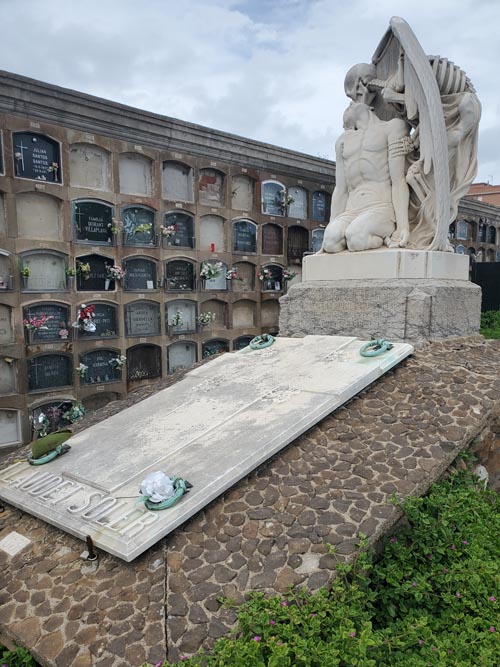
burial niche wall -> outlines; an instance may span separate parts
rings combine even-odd
[[[171,246],[176,247],[194,248],[195,243],[194,228],[194,219],[192,214],[182,211],[169,211],[164,216],[164,226],[162,232],[163,242],[163,246],[167,247]]]
[[[150,208],[142,206],[130,206],[122,208],[123,236],[123,243],[127,246],[156,246],[155,216],[155,211]]]
[[[166,287],[167,291],[190,291],[194,290],[195,284],[195,275],[193,262],[181,259],[175,259],[167,262],[166,265]]]
[[[200,304],[200,313],[213,313],[215,317],[212,323],[207,326],[217,328],[225,328],[227,325],[227,305],[225,302],[215,299],[211,299]]]
[[[314,191],[312,198],[312,219],[317,222],[327,222],[329,218],[330,210],[330,195],[323,191]]]
[[[56,198],[43,193],[29,192],[31,193],[20,193],[16,195],[16,211],[18,236],[25,238],[39,239],[62,240],[61,219],[61,213],[60,201]]]
[[[135,153],[124,153],[119,156],[119,166],[120,192],[127,194],[147,196],[152,196],[152,161],[148,158],[142,155]]]
[[[29,291],[62,291],[66,290],[66,268],[68,261],[67,256],[53,251],[40,250],[27,252],[20,255],[22,267],[29,270],[26,289]]]
[[[292,201],[288,205],[288,215],[290,218],[307,219],[307,191],[305,188],[298,186],[291,186],[288,190],[288,196]]]
[[[244,292],[253,291],[255,288],[255,267],[253,264],[246,262],[236,262],[234,267],[240,280],[233,279],[231,284],[233,292]]]
[[[33,318],[40,319],[44,314],[48,319],[44,327],[29,332],[25,329],[26,339],[32,343],[55,341],[62,341],[68,339],[71,327],[70,318],[70,309],[68,305],[54,302],[42,302],[29,305],[23,309],[23,319],[28,321]]]
[[[261,327],[274,327],[278,326],[279,320],[279,304],[277,300],[267,300],[261,303]]]
[[[247,347],[253,338],[252,336],[242,336],[233,341],[233,350],[237,351]]]
[[[111,362],[120,356],[120,352],[115,350],[103,349],[89,351],[81,357],[81,363],[88,367],[84,376],[80,378],[81,383],[87,385],[121,381],[122,370],[114,367]]]
[[[0,395],[6,395],[15,393],[17,389],[16,384],[16,360],[10,357],[0,357]]]
[[[163,163],[162,185],[163,189],[163,198],[173,201],[190,202],[194,202],[194,184],[193,169],[188,165],[177,162],[167,161]]]
[[[21,443],[22,438],[21,433],[20,414],[18,410],[1,408],[0,411],[0,447]]]
[[[296,225],[288,227],[287,250],[287,259],[293,263],[301,264],[304,253],[309,251],[309,231],[303,227]]]
[[[45,390],[68,386],[72,384],[72,362],[69,356],[61,354],[42,354],[27,360],[28,374],[28,392]]]
[[[201,217],[200,222],[200,249],[202,250],[215,252],[220,251],[224,251],[225,247],[224,230],[224,221],[222,217],[214,215],[206,215]]]
[[[233,303],[232,310],[233,328],[242,328],[255,326],[255,314],[256,306],[253,302],[246,300],[241,300]]]
[[[3,290],[7,291],[12,289],[11,257],[9,253],[0,249],[0,292]]]
[[[94,317],[92,320],[95,326],[95,331],[85,331],[78,328],[78,336],[83,339],[92,338],[107,338],[116,337],[118,334],[117,305],[104,302],[94,302],[85,305],[94,305]]]
[[[123,261],[123,265],[126,272],[124,280],[124,289],[127,291],[139,291],[154,290],[158,288],[157,275],[157,263],[153,260],[142,257],[127,258]]]
[[[12,323],[12,309],[8,306],[0,303],[0,344],[8,344],[13,342],[13,335],[14,335]]]
[[[95,394],[82,398],[82,402],[87,411],[94,411],[106,406],[110,402],[120,399],[120,394],[113,392],[100,392],[102,393]]]
[[[107,245],[112,245],[114,241],[112,229],[113,225],[114,207],[109,203],[96,200],[79,200],[73,202],[73,212],[74,238],[76,242]]]
[[[237,175],[232,178],[231,192],[232,200],[232,208],[236,210],[245,211],[251,211],[254,206],[254,195],[255,181],[250,177],[243,175]]]
[[[278,216],[284,216],[286,211],[285,197],[283,193],[287,193],[284,185],[277,181],[265,181],[261,183],[262,213],[264,214]]]
[[[210,339],[212,340],[205,341],[202,346],[202,353],[203,359],[223,352],[229,352],[229,341],[222,339]]]
[[[195,343],[190,341],[180,341],[167,346],[167,372],[170,374],[181,368],[189,368],[197,362],[197,347]]]
[[[250,220],[246,219],[234,220],[232,224],[233,238],[233,252],[248,253],[257,253],[257,225]]]
[[[199,198],[200,203],[209,206],[223,206],[224,202],[224,192],[225,174],[218,170],[209,168],[199,169],[199,180],[198,182]]]
[[[87,144],[73,144],[70,149],[70,180],[71,186],[99,190],[108,191],[112,190],[111,183],[111,162],[109,152],[99,146]]]
[[[262,226],[262,253],[268,255],[283,255],[283,228],[275,224],[269,223]]]
[[[114,260],[108,257],[96,254],[82,256],[76,257],[77,285],[77,291],[87,291],[96,292],[108,290],[114,290],[116,286],[115,281],[107,277],[106,266],[114,266]]]
[[[323,244],[323,240],[325,231],[325,228],[317,228],[312,231],[312,252],[319,252]]]
[[[139,345],[127,349],[127,377],[128,381],[135,381],[154,378],[161,377],[161,347],[154,345]]]
[[[283,288],[283,269],[280,265],[268,264],[270,265],[263,266],[260,274],[261,286],[261,291],[281,291]]]
[[[195,301],[178,299],[166,303],[166,324],[170,335],[195,332],[197,328],[196,319],[197,309],[197,305]]]
[[[228,282],[226,278],[228,267],[224,262],[208,261],[204,261],[201,266],[201,271],[203,271],[204,267],[210,266],[215,267],[216,265],[220,267],[218,275],[212,278],[203,279],[203,286],[206,291],[224,291],[228,289]]]
[[[142,300],[129,303],[125,308],[125,332],[127,336],[149,336],[160,335],[161,331],[160,322],[160,307],[158,303],[151,301]]]
[[[52,183],[58,183],[62,182],[60,146],[58,142],[45,135],[29,132],[14,132],[13,137],[13,149],[14,171],[15,177]]]

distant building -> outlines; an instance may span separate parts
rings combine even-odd
[[[491,185],[488,183],[473,183],[470,187],[468,194],[468,198],[473,198],[479,201],[497,206],[500,206],[500,185]]]
[[[500,207],[487,203],[481,202],[471,197],[465,197],[460,202],[456,221],[450,225],[449,238],[457,253],[470,255],[473,261],[482,262],[491,262],[500,261]]]

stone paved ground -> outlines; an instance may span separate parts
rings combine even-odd
[[[62,667],[136,667],[145,660],[154,663],[167,655],[173,660],[224,634],[234,621],[233,612],[220,609],[219,596],[241,600],[248,589],[284,593],[289,586],[302,585],[314,589],[330,580],[336,559],[327,553],[327,542],[336,546],[338,557],[348,559],[355,551],[359,530],[374,542],[399,519],[398,511],[389,501],[393,493],[403,496],[422,493],[481,432],[489,434],[482,449],[493,451],[491,443],[497,437],[500,408],[500,342],[475,337],[427,345],[292,444],[130,565],[102,553],[96,567],[79,559],[82,542],[8,506],[0,517],[0,538],[14,529],[32,539],[32,545],[13,559],[0,551],[0,630],[28,646],[43,665]],[[151,388],[88,419],[86,424],[141,398]]]

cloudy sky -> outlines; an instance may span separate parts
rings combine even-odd
[[[335,138],[342,132],[342,114],[347,102],[342,89],[346,69],[358,62],[369,62],[391,16],[398,15],[408,20],[427,54],[442,54],[461,66],[473,81],[483,106],[480,136],[478,180],[500,183],[500,96],[498,66],[500,62],[500,2],[496,0],[264,0],[0,0],[1,29],[0,68],[159,113],[315,155],[333,159]]]

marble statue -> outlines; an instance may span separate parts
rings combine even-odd
[[[402,18],[392,17],[388,30],[379,45],[370,64],[357,64],[349,70],[345,79],[345,93],[353,101],[344,114],[344,132],[336,142],[337,181],[332,200],[331,219],[325,231],[322,253],[368,250],[386,246],[423,250],[454,251],[448,240],[448,225],[455,219],[460,198],[465,195],[477,172],[477,138],[481,107],[471,82],[461,69],[445,58],[437,56],[426,56],[408,24]]]

